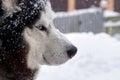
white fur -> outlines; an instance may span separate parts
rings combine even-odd
[[[70,58],[67,55],[67,49],[71,46],[71,42],[68,41],[59,30],[54,27],[53,22],[53,17],[51,17],[55,14],[54,13],[51,8],[50,3],[48,2],[45,8],[45,11],[43,11],[40,19],[33,27],[33,29],[26,28],[24,32],[24,36],[26,41],[29,43],[30,49],[30,50],[27,56],[27,63],[29,64],[27,64],[30,69],[35,69],[39,67],[39,63],[41,65],[49,64],[52,65],[56,65],[61,64],[67,61]],[[41,31],[39,30],[35,27],[37,25],[39,25],[42,24],[47,28],[48,32],[48,33],[44,31]]]

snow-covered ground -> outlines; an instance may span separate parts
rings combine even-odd
[[[66,35],[69,39],[70,40],[78,47],[78,52],[76,56],[72,59],[70,60],[66,63],[60,66],[44,66],[40,69],[37,80],[120,80],[120,41],[117,40],[104,33],[102,33],[95,35],[92,33],[71,33],[73,34],[68,34]]]

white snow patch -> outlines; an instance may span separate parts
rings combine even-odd
[[[119,27],[120,25],[120,21],[112,22],[114,21],[107,21],[109,22],[105,22],[104,25],[106,27]]]
[[[104,17],[115,17],[120,16],[120,13],[110,10],[105,10],[104,13]]]
[[[120,80],[120,41],[119,41],[104,33],[101,33],[96,35],[92,33],[71,33],[66,35],[70,41],[72,41],[78,48],[78,52],[76,56],[72,59],[70,60],[66,63],[60,66],[43,66],[38,75],[38,78],[35,80]]]
[[[106,7],[108,6],[108,1],[106,0],[101,0],[100,2],[100,6],[105,8]]]
[[[77,15],[89,13],[94,13],[102,11],[100,8],[98,8],[94,7],[94,8],[83,9],[77,10],[70,12],[57,12],[54,17],[56,18],[57,17],[61,18],[62,17],[74,16]]]

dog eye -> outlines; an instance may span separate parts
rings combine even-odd
[[[38,29],[44,31],[46,31],[46,29],[44,25],[39,25],[35,27]]]

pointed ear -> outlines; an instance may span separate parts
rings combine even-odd
[[[2,5],[3,9],[7,12],[15,12],[16,10],[17,5],[16,7],[17,0],[2,0]]]

